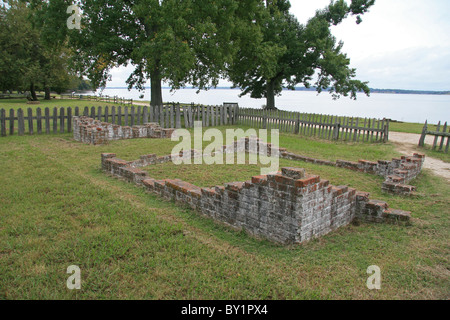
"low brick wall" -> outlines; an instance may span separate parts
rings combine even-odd
[[[332,166],[381,176],[386,179],[382,186],[383,191],[395,194],[409,195],[416,191],[416,187],[406,184],[418,176],[422,169],[425,159],[425,155],[416,153],[412,156],[391,159],[391,161],[381,160],[375,162],[364,160],[360,160],[356,162],[342,160],[338,160],[335,162],[326,161],[302,156],[290,152],[282,151],[280,155],[282,158],[292,160],[299,160],[315,164]]]
[[[178,179],[157,180],[149,177],[147,172],[139,168],[145,166],[170,161],[173,156],[158,157],[154,155],[146,155],[135,161],[125,161],[117,158],[115,154],[102,154],[102,170],[112,175],[144,187],[149,191],[169,200],[189,206],[202,214],[235,228],[243,229],[253,235],[283,244],[300,243],[326,234],[357,219],[372,222],[406,222],[410,220],[410,212],[391,210],[385,202],[369,199],[369,194],[357,191],[346,186],[334,186],[317,176],[308,174],[302,168],[284,168],[279,172],[273,174],[252,177],[250,181],[230,183],[212,188],[202,188]],[[266,144],[268,154],[285,150],[273,148],[270,144]],[[188,155],[199,156],[198,152],[192,150]],[[223,151],[231,150],[224,145]],[[245,149],[242,144],[234,144]]]
[[[121,126],[99,121],[88,117],[80,116],[82,117],[73,117],[72,123],[74,139],[81,142],[95,145],[104,144],[112,140],[132,139],[139,138],[171,138],[171,137],[175,129],[166,129],[162,128],[156,123],[150,123],[140,126],[135,126],[131,127],[127,126]]]
[[[334,162],[307,157],[289,152],[284,148],[278,148],[269,143],[265,143],[256,137],[246,137],[234,143],[234,147],[223,146],[223,150],[228,150],[228,152],[237,152],[260,153],[262,149],[267,156],[276,155],[283,159],[292,160],[303,161],[314,164],[331,166],[380,176],[386,179],[381,187],[383,191],[394,194],[407,195],[411,195],[416,191],[416,187],[406,184],[417,177],[421,172],[425,159],[425,155],[416,153],[412,156],[403,156],[400,158],[395,158],[390,161],[384,160],[374,161],[360,160],[356,162],[341,160]]]

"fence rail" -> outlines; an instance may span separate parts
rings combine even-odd
[[[386,119],[380,120],[374,119],[351,117],[343,117],[328,115],[311,114],[285,111],[271,111],[255,109],[247,109],[239,108],[238,123],[258,128],[269,129],[278,129],[282,132],[318,137],[322,139],[352,141],[357,142],[361,141],[374,142],[387,142],[389,138],[389,130],[390,120]]]
[[[151,122],[156,122],[165,128],[194,128],[194,121],[201,121],[204,127],[217,126],[221,125],[236,124],[237,120],[238,106],[235,104],[224,103],[224,106],[203,106],[199,105],[181,106],[178,104],[169,104],[157,107],[141,106],[120,106],[92,107],[44,108],[46,109],[37,108],[17,109],[19,110],[10,109],[8,115],[5,109],[0,109],[0,135],[3,136],[18,134],[19,135],[29,134],[54,133],[63,133],[72,131],[72,116],[87,116],[101,121],[115,124],[128,126],[141,125]]]
[[[443,151],[448,154],[450,143],[450,132],[447,132],[448,128],[447,122],[446,121],[443,127],[441,132],[441,124],[440,120],[436,128],[436,131],[429,131],[428,128],[428,122],[426,121],[423,129],[421,137],[419,141],[419,147],[424,147],[426,135],[431,135],[435,137],[433,143],[432,150],[436,150],[439,144],[439,151]],[[448,140],[447,141],[445,149],[444,151],[444,144],[446,138]],[[440,137],[441,138],[440,142],[438,145],[438,141]]]
[[[200,121],[204,127],[240,124],[256,128],[271,129],[278,129],[282,132],[311,136],[315,136],[322,139],[351,141],[358,142],[362,141],[373,142],[387,142],[389,135],[389,120],[365,119],[282,111],[270,111],[254,109],[242,109],[235,103],[225,103],[221,106],[183,105],[173,103],[156,107],[144,106],[125,106],[49,108],[31,108],[14,110],[10,109],[8,113],[5,109],[0,109],[0,136],[19,134],[63,133],[72,131],[72,117],[84,115],[105,122],[128,126],[140,125],[155,121],[164,128],[193,128],[196,121]]]
[[[133,99],[126,99],[122,97],[116,96],[112,96],[112,97],[108,95],[104,96],[86,95],[65,94],[61,94],[61,99],[83,100],[88,101],[95,101],[100,102],[115,103],[120,104],[133,105]]]

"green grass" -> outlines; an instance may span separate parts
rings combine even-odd
[[[429,145],[424,145],[426,146],[418,149],[421,153],[422,153],[426,155],[428,157],[430,157],[438,159],[447,163],[450,163],[450,153],[444,153],[443,151],[439,151],[439,144],[438,146],[435,151],[431,148],[433,147]],[[445,143],[443,149],[445,150]],[[440,137],[439,139],[439,143],[440,143]],[[446,139],[445,142],[447,141]]]
[[[245,157],[245,164],[238,164],[238,156],[235,155],[234,164],[227,164],[225,155],[222,160],[223,164],[210,165],[204,164],[194,164],[193,160],[191,165],[176,165],[171,162],[162,164],[149,165],[143,169],[148,172],[150,177],[158,180],[167,179],[180,179],[201,187],[210,187],[222,185],[229,182],[245,181],[249,180],[253,176],[261,175],[261,168],[267,168],[270,166],[259,162],[256,164],[250,164],[248,154],[239,154]],[[359,190],[373,193],[378,196],[382,196],[380,190],[384,178],[359,172],[351,172],[351,176],[344,173],[350,173],[344,169],[307,163],[299,161],[280,159],[280,168],[285,167],[302,167],[306,169],[308,173],[318,175],[330,180],[335,186],[346,185],[359,189]]]
[[[413,212],[413,224],[409,227],[369,224],[344,227],[324,237],[298,246],[284,247],[250,237],[243,232],[234,231],[196,213],[147,193],[131,184],[109,177],[99,170],[101,152],[114,152],[121,158],[132,160],[149,153],[169,154],[176,142],[148,139],[113,142],[105,146],[90,146],[73,141],[70,134],[57,135],[13,136],[0,139],[1,186],[0,199],[0,298],[7,299],[449,299],[449,189],[447,183],[425,171],[413,184],[418,187],[419,195],[413,199],[381,194],[379,178],[300,163],[309,172],[315,172],[337,184],[347,182],[373,193],[373,198],[387,201],[392,207]],[[364,156],[388,158],[396,155],[391,145],[354,145],[297,139],[300,151],[326,159],[344,158],[357,161],[363,149],[368,149]],[[66,268],[71,265],[81,266],[82,290],[72,292],[66,288]],[[371,291],[366,288],[367,266],[380,265],[382,272],[382,291]],[[294,146],[294,137],[281,137],[281,145]],[[175,168],[168,175],[178,175]]]
[[[424,124],[425,123],[416,123],[396,122],[391,122],[390,125],[390,131],[399,132],[410,133],[421,134],[423,130]],[[428,130],[436,130],[437,125],[435,124],[428,124]]]
[[[34,111],[33,114],[35,117],[35,109],[40,108],[43,110],[48,107],[52,113],[53,107],[62,108],[60,107],[66,108],[71,107],[72,109],[79,106],[82,111],[86,106],[90,107],[94,107],[112,105],[119,106],[119,104],[110,103],[106,102],[101,102],[81,100],[63,99],[39,100],[40,104],[36,105],[32,105],[28,104],[26,99],[0,99],[0,109],[5,109],[7,118],[9,115],[9,110],[12,109],[16,111],[20,108],[24,110],[25,114],[27,109],[30,108]]]

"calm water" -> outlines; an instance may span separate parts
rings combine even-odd
[[[427,120],[431,123],[436,123],[440,121],[450,121],[450,95],[419,95],[385,94],[373,94],[369,97],[360,94],[357,101],[344,98],[334,101],[328,93],[318,95],[314,92],[290,91],[283,91],[282,95],[276,98],[276,105],[280,110],[325,114],[378,118],[388,118],[399,121],[423,123]],[[163,89],[163,101],[168,102],[179,102],[188,103],[192,102],[207,105],[220,105],[224,102],[238,102],[240,107],[259,108],[265,104],[265,99],[253,99],[247,96],[239,98],[240,90],[226,89],[217,89],[201,92],[197,94],[195,89],[182,89],[174,93],[167,89]],[[125,89],[104,89],[103,95],[117,96],[139,100],[150,100],[150,90],[145,91],[143,99],[138,99],[141,94],[135,90],[129,91]]]

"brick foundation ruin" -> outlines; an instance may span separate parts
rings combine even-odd
[[[121,126],[92,119],[92,118],[83,116],[79,117],[73,117],[72,123],[74,139],[81,142],[95,145],[104,144],[109,141],[116,140],[142,138],[171,138],[171,137],[175,129],[167,129],[161,128],[159,124],[155,123],[150,123],[143,125],[130,127],[128,126]]]
[[[410,221],[410,212],[390,209],[386,202],[369,199],[369,194],[344,186],[335,186],[317,176],[308,174],[302,168],[284,168],[279,172],[261,176],[254,176],[250,181],[229,183],[211,188],[202,188],[178,179],[157,180],[152,178],[141,168],[152,164],[169,162],[174,157],[170,155],[161,157],[154,155],[146,155],[135,161],[127,161],[116,158],[116,154],[102,154],[102,170],[114,176],[122,178],[166,199],[187,205],[204,215],[237,229],[242,229],[253,235],[283,244],[300,243],[326,234],[355,220],[383,223],[401,223]],[[224,146],[220,152],[245,151],[255,152],[250,139],[246,138],[230,147]],[[284,157],[293,157],[284,150],[258,141],[256,152],[263,150],[267,155],[280,154]],[[202,156],[201,152],[192,150],[181,156],[194,157]],[[386,174],[394,171],[395,164],[385,170]],[[374,170],[374,165],[370,164],[367,168]],[[410,163],[405,158],[402,163]],[[365,167],[367,163],[359,164]]]
[[[416,153],[412,156],[403,156],[400,158],[395,158],[390,161],[380,160],[376,162],[364,160],[360,160],[356,162],[341,160],[333,162],[315,159],[294,154],[289,152],[283,151],[280,155],[281,158],[292,160],[299,160],[315,164],[333,166],[380,176],[386,179],[381,187],[383,191],[394,194],[407,195],[413,194],[416,190],[416,186],[407,185],[407,183],[416,178],[421,172],[425,159],[425,155]]]

